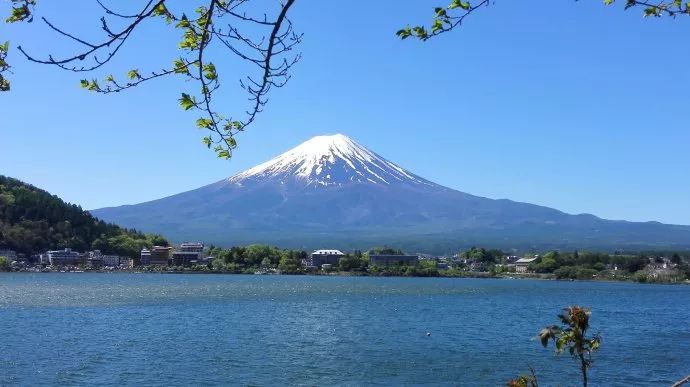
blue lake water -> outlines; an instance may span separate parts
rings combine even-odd
[[[504,385],[507,380],[534,367],[542,386],[579,384],[577,363],[567,355],[555,356],[552,349],[543,349],[534,337],[541,327],[557,322],[556,314],[569,303],[592,307],[591,326],[603,336],[602,349],[595,355],[590,377],[593,386],[664,386],[690,373],[690,286],[518,280],[279,276],[54,273],[50,274],[0,273],[0,385],[90,384],[107,385],[203,385],[226,384],[255,385]]]

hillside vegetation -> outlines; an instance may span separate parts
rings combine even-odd
[[[16,179],[0,175],[0,248],[7,248],[28,254],[41,252],[51,249],[71,248],[80,251],[98,249],[105,253],[116,254],[133,257],[138,255],[142,247],[154,245],[167,245],[167,241],[159,235],[144,234],[132,229],[125,229],[98,219],[77,205],[66,203],[58,197],[31,185]]]

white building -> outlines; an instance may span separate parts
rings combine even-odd
[[[538,257],[535,257],[531,258],[522,258],[518,259],[515,263],[516,272],[519,273],[526,273],[528,270],[528,266],[533,262],[538,259]]]

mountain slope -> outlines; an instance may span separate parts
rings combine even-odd
[[[457,247],[475,244],[520,248],[548,246],[564,248],[587,247],[613,248],[690,247],[690,227],[604,220],[591,215],[570,215],[550,208],[507,200],[495,200],[471,195],[433,183],[398,166],[343,135],[315,137],[269,161],[224,180],[187,192],[142,204],[100,209],[92,212],[99,217],[144,230],[163,232],[174,239],[201,239],[209,242],[226,244],[259,242],[278,243],[287,247],[315,247],[327,244],[364,248],[372,244],[395,244],[403,247],[412,245],[426,251],[451,251]]]
[[[71,248],[80,251],[99,249],[106,253],[115,253],[128,256],[137,256],[141,247],[168,243],[162,237],[143,234],[133,230],[127,230],[100,220],[78,206],[64,202],[58,197],[19,180],[0,175],[0,248],[7,248],[28,254],[43,252],[50,249]]]

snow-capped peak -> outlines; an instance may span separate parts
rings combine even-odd
[[[243,181],[250,179],[278,179],[282,182],[291,177],[305,182],[309,185],[319,185],[323,186],[340,185],[351,183],[367,183],[388,185],[402,183],[418,185],[433,185],[433,183],[421,178],[386,160],[345,135],[337,134],[328,136],[316,136],[288,151],[266,162],[249,169],[230,178],[230,182],[239,184]]]

